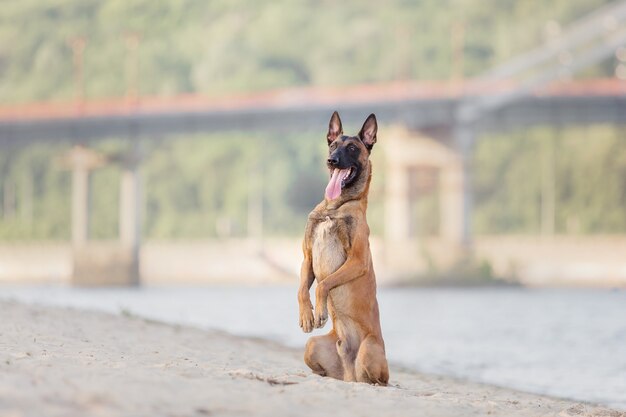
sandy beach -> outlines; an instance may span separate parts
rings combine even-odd
[[[0,415],[4,417],[31,416],[200,416],[214,415],[304,416],[321,415],[458,416],[481,415],[508,416],[622,416],[626,413],[588,404],[551,398],[444,377],[421,374],[392,367],[391,387],[381,387],[337,381],[312,375],[301,360],[302,352],[266,340],[236,337],[225,333],[163,324],[139,318],[60,308],[29,306],[15,302],[0,301]]]

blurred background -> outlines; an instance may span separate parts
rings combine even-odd
[[[382,318],[391,361],[425,371],[452,374],[533,391],[626,407],[626,322],[626,0],[518,0],[374,1],[25,0],[2,2],[0,9],[0,284],[0,297],[135,313],[165,320],[273,338],[300,347],[307,338],[299,333],[295,291],[301,259],[300,246],[307,214],[322,198],[328,175],[325,165],[327,124],[333,110],[340,111],[346,134],[356,134],[369,113],[376,113],[379,123],[378,142],[372,154],[374,171],[368,213],[374,262],[379,282]]]

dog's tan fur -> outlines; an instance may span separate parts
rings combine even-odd
[[[366,220],[367,200],[372,171],[369,156],[372,147],[376,140],[376,119],[371,115],[358,137],[342,137],[341,123],[336,112],[331,119],[328,136],[331,151],[339,146],[359,146],[358,164],[363,168],[350,187],[343,189],[339,199],[322,201],[309,215],[303,243],[304,260],[302,264],[300,289],[298,293],[300,325],[305,333],[323,327],[330,313],[333,328],[327,335],[311,337],[306,344],[305,362],[317,374],[347,381],[355,381],[384,385],[388,383],[389,376],[376,296],[376,283],[369,244],[369,228]],[[316,303],[314,311],[308,291],[317,278]],[[369,142],[360,137],[367,125],[369,132]],[[370,126],[373,117],[373,137]]]

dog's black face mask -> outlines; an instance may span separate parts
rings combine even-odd
[[[357,136],[347,136],[343,135],[342,125],[338,113],[334,112],[331,118],[327,137],[329,152],[327,163],[330,173],[330,180],[326,188],[326,198],[331,201],[340,197],[344,189],[348,190],[352,187],[363,182],[364,174],[369,163],[369,156],[376,140],[377,124],[375,116],[371,114],[366,120],[361,130]]]

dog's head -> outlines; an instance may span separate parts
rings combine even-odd
[[[370,170],[369,156],[377,139],[377,122],[374,114],[370,114],[365,121],[359,133],[355,136],[347,136],[343,135],[342,123],[336,110],[330,120],[327,138],[329,149],[327,163],[330,173],[330,180],[327,186],[325,195],[328,200],[335,200],[341,196],[345,199],[358,197],[366,188],[369,182]]]

